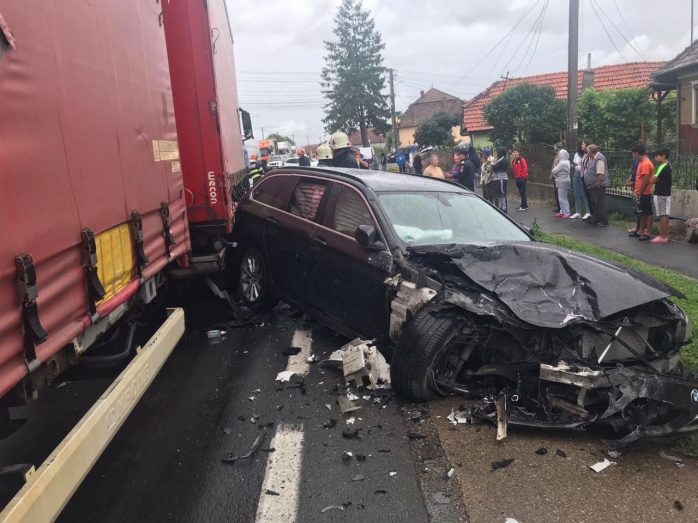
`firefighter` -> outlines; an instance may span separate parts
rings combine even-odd
[[[303,148],[299,148],[297,152],[298,152],[299,158],[299,166],[307,167],[311,166],[311,164],[310,160],[307,155],[306,157],[305,151]]]
[[[328,144],[322,144],[318,146],[316,153],[319,161],[318,166],[324,166],[329,167],[333,166],[333,161],[332,150]]]
[[[348,135],[343,132],[336,132],[330,137],[329,146],[331,147],[333,155],[333,163],[334,167],[354,168],[355,169],[359,167],[351,149],[351,144]]]

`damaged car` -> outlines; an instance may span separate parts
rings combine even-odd
[[[485,401],[478,415],[499,423],[547,428],[581,428],[594,425],[609,427],[615,434],[608,443],[618,447],[664,441],[698,430],[698,382],[681,373],[679,351],[690,339],[692,329],[689,317],[669,299],[681,294],[642,272],[536,241],[533,235],[479,196],[455,184],[441,180],[382,172],[345,169],[283,168],[264,178],[239,204],[235,236],[240,293],[247,305],[256,310],[279,298],[298,307],[349,338],[374,339],[391,361],[391,386],[406,399],[419,402],[451,394],[465,394]]]

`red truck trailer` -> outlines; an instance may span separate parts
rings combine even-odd
[[[39,390],[80,357],[89,357],[90,346],[131,310],[151,301],[161,285],[175,270],[186,271],[203,259],[223,261],[226,234],[233,228],[232,185],[245,174],[233,55],[233,43],[224,0],[0,0],[0,405],[6,421],[8,407],[35,399]],[[146,389],[184,331],[183,312],[177,309],[113,384],[0,515],[0,521],[52,521]]]

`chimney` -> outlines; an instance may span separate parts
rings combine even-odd
[[[582,89],[582,93],[588,89],[594,89],[595,74],[591,67],[591,52],[588,55],[588,60],[587,69],[583,72]]]
[[[424,96],[424,92],[422,89],[420,92],[420,98]]]

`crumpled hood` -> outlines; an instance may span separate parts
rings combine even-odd
[[[480,286],[493,293],[520,319],[532,325],[548,328],[560,328],[576,320],[583,319],[597,321],[622,311],[673,295],[683,297],[680,293],[644,273],[594,258],[580,253],[538,242],[457,246],[447,251],[430,248],[413,250],[418,253],[438,252],[449,255],[456,266],[469,278]]]

